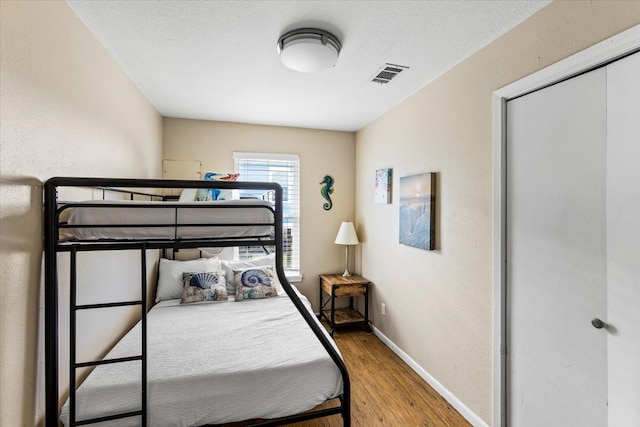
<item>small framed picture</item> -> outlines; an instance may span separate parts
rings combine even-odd
[[[382,204],[390,204],[391,202],[392,168],[384,168],[376,170],[375,179],[375,184],[374,199],[375,203]]]

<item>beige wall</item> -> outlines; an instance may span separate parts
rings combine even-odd
[[[40,423],[42,389],[41,182],[54,175],[138,177],[159,177],[161,159],[202,160],[204,170],[233,170],[232,151],[254,151],[299,153],[302,161],[302,291],[309,296],[317,310],[317,273],[342,271],[344,251],[332,243],[341,220],[354,218],[363,244],[357,248],[358,270],[374,282],[373,323],[482,419],[490,422],[492,346],[491,220],[491,95],[492,91],[640,22],[640,2],[556,1],[496,42],[476,54],[355,135],[346,133],[161,118],[64,2],[1,1],[0,180],[0,426],[31,426]],[[427,252],[397,244],[398,198],[395,192],[392,205],[373,205],[373,173],[380,167],[393,167],[395,190],[400,176],[429,171],[438,172],[437,251]],[[323,211],[319,182],[326,173],[337,179],[333,210]],[[387,316],[381,317],[378,310],[381,301],[387,304]]]
[[[233,152],[266,152],[299,154],[301,164],[301,211],[301,253],[300,260],[303,282],[295,284],[310,300],[317,311],[318,289],[318,274],[344,271],[344,247],[333,244],[341,221],[354,219],[355,157],[355,134],[350,132],[339,132],[294,128],[239,124],[233,123],[165,118],[163,129],[163,158],[170,160],[193,160],[202,162],[202,172],[234,172]],[[322,207],[324,200],[320,193],[320,182],[326,174],[335,178],[335,190],[331,197],[333,201],[333,209],[326,211]]]
[[[492,138],[492,92],[497,89],[626,29],[640,22],[640,1],[555,1],[495,42],[471,57],[356,134],[356,220],[364,244],[360,245],[362,273],[374,282],[373,317],[375,326],[486,423],[491,423],[492,411]],[[436,251],[429,252],[398,244],[398,191],[399,177],[423,172],[438,172]],[[374,205],[372,179],[375,170],[382,167],[393,167],[393,205]],[[386,303],[386,317],[380,314],[379,305]]]
[[[64,1],[32,1],[16,2],[3,0],[0,4],[1,27],[0,172],[0,426],[38,426],[42,416],[43,374],[42,263],[42,182],[53,176],[159,177],[161,172],[161,118],[105,50],[94,38]]]

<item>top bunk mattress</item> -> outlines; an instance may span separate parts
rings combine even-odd
[[[103,200],[64,203],[60,207],[60,230],[59,237],[61,241],[78,240],[97,240],[102,239],[115,240],[156,239],[234,239],[271,237],[274,232],[275,217],[272,203],[268,201],[249,199],[203,202],[188,202],[121,201]]]

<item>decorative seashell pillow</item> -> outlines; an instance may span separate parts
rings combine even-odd
[[[261,268],[267,266],[272,268],[274,280],[273,281],[278,291],[278,295],[286,295],[285,291],[283,290],[276,273],[275,264],[275,254],[273,253],[265,256],[248,260],[235,261],[225,260],[220,260],[222,268],[226,272],[227,288],[229,294],[232,295],[236,292],[236,288],[235,271],[238,271],[253,268]]]
[[[212,272],[194,273],[196,272],[183,273],[183,281],[184,285],[180,304],[204,301],[228,301],[228,296],[224,271],[221,270],[216,272]]]
[[[278,294],[272,266],[257,267],[238,270],[234,270],[234,281],[236,284],[235,297],[235,301],[240,301],[244,299],[258,299],[271,297],[279,295]]]

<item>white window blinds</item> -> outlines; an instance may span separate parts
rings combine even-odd
[[[299,247],[300,236],[299,229],[300,197],[299,156],[290,154],[255,153],[233,152],[235,167],[235,172],[240,174],[238,180],[245,181],[277,182],[283,189],[283,218],[284,266],[285,270],[299,270]],[[240,257],[245,259],[262,255],[257,253],[255,248],[240,248]],[[261,199],[262,195],[248,190],[241,192],[240,196],[249,198],[254,197]]]

